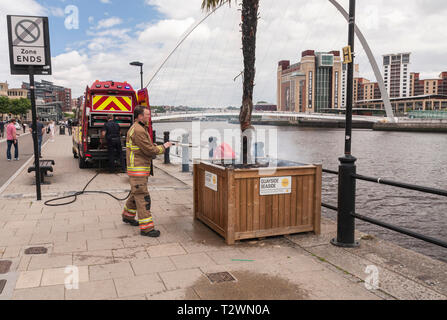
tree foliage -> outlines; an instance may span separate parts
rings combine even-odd
[[[10,110],[9,112],[14,115],[19,115],[26,114],[31,108],[31,104],[29,99],[23,98],[19,98],[21,99],[16,99],[12,100]]]
[[[9,113],[10,105],[10,100],[9,98],[4,96],[0,96],[0,114],[5,114]]]
[[[8,114],[19,115],[26,114],[31,108],[31,104],[30,100],[25,98],[15,99],[11,99],[7,97],[2,96],[1,98],[0,96],[0,114]]]

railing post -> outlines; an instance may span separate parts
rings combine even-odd
[[[182,135],[182,172],[189,172],[189,145],[188,147],[189,141],[189,134],[187,133]]]
[[[341,163],[339,167],[338,198],[337,230],[337,237],[331,240],[331,243],[336,246],[343,247],[356,247],[360,245],[355,239],[355,218],[351,214],[355,213],[356,182],[356,179],[352,175],[356,173],[356,168],[355,164],[356,158],[352,156],[346,156],[339,159]]]
[[[164,164],[170,164],[170,148],[168,148],[165,150],[164,157]],[[170,133],[169,131],[165,131],[164,134],[164,143],[169,142],[169,137]]]
[[[352,175],[356,173],[356,168],[355,164],[356,158],[351,155],[352,127],[352,110],[353,104],[354,76],[354,56],[351,60],[347,67],[347,94],[346,117],[345,150],[344,157],[339,158],[340,163],[339,170],[338,199],[337,232],[337,238],[332,239],[331,243],[336,246],[345,247],[356,247],[360,244],[355,241],[355,218],[351,215],[355,213],[355,196],[356,180]],[[349,0],[349,18],[348,43],[354,53],[355,11],[356,0]]]

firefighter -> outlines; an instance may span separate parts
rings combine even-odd
[[[101,143],[104,144],[104,138],[106,138],[108,153],[109,168],[109,172],[113,172],[115,168],[115,157],[119,160],[122,166],[122,150],[120,133],[120,129],[119,125],[115,122],[112,114],[108,114],[108,122],[104,126],[101,131]]]
[[[172,146],[172,142],[167,142],[163,145],[158,146],[153,143],[148,132],[148,124],[150,117],[150,110],[143,106],[137,106],[134,112],[135,122],[128,132],[126,140],[126,151],[127,169],[131,190],[131,194],[124,207],[122,216],[123,222],[128,223],[134,226],[139,226],[141,235],[152,237],[159,237],[160,231],[154,229],[154,223],[150,212],[151,206],[151,200],[147,186],[150,170],[151,160],[157,155],[163,154],[168,147]],[[138,220],[135,219],[138,212]]]

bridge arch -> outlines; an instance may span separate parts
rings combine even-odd
[[[362,46],[365,51],[378,83],[381,94],[384,103],[386,114],[390,122],[395,122],[394,114],[392,108],[389,95],[384,83],[382,75],[369,45],[366,39],[363,35],[356,23],[355,26],[355,33]],[[203,18],[199,20],[184,33],[174,47],[161,62],[159,66],[155,70],[148,83],[145,87],[146,89],[172,55],[198,26],[202,23],[213,13],[232,0],[227,0],[214,10],[207,13]],[[343,7],[335,0],[328,0],[344,17],[349,23],[349,15]]]

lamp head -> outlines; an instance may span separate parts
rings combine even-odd
[[[139,67],[143,66],[143,63],[142,62],[134,61],[135,62],[131,62],[130,65],[135,66],[141,66]]]

